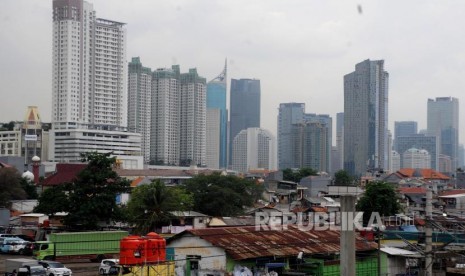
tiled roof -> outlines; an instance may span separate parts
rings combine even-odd
[[[422,187],[402,187],[398,189],[399,192],[405,194],[426,194],[426,189]]]
[[[65,183],[69,183],[74,181],[79,173],[80,172],[87,166],[87,164],[67,163],[63,163],[61,164],[57,164],[56,167],[56,172],[44,179],[41,184],[44,186],[54,186],[59,185]]]
[[[281,257],[296,256],[300,251],[305,254],[328,253],[336,253],[340,251],[340,232],[336,230],[319,231],[315,230],[300,230],[296,225],[288,225],[287,230],[257,230],[255,226],[194,229],[187,230],[175,236],[167,241],[175,240],[189,233],[205,240],[215,246],[223,248],[234,260],[240,260],[270,256]],[[364,251],[375,250],[378,246],[373,242],[369,242],[357,235],[356,238],[356,251]]]
[[[419,169],[407,168],[403,168],[398,171],[402,176],[407,177],[413,177],[414,173],[416,172],[420,172],[422,177],[426,179],[446,180],[449,180],[450,178],[443,174],[432,169]]]
[[[441,196],[448,196],[452,195],[465,194],[465,189],[456,189],[454,190],[446,190],[441,192],[440,195]]]

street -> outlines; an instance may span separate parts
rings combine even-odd
[[[91,262],[87,260],[75,260],[73,261],[68,261],[62,262],[65,266],[72,270],[74,276],[97,276],[98,274],[99,262]],[[3,276],[5,272],[5,259],[16,258],[33,258],[30,256],[26,256],[14,254],[0,254],[0,276]]]

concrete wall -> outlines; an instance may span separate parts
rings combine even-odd
[[[215,246],[205,240],[195,236],[189,236],[186,234],[185,236],[167,243],[167,247],[171,247],[175,248],[176,255],[175,253],[176,272],[183,271],[184,275],[186,271],[186,255],[194,255],[201,256],[201,260],[199,260],[199,269],[196,275],[200,276],[209,274],[222,275],[226,271],[227,265],[226,254],[223,249]]]

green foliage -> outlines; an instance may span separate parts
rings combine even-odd
[[[388,216],[397,214],[401,211],[401,207],[398,201],[397,195],[394,186],[386,182],[371,182],[367,184],[365,191],[363,195],[358,201],[356,207],[357,211],[363,211],[364,213],[363,219],[366,224],[372,212],[378,212],[382,216]]]
[[[10,200],[18,200],[27,199],[27,194],[21,186],[21,176],[19,172],[14,168],[0,168],[0,206],[5,207],[10,207]]]
[[[181,211],[190,210],[193,205],[193,196],[185,191],[183,187],[166,187],[161,181],[157,180],[149,184],[136,187],[132,192],[130,201],[128,203],[127,208],[128,220],[135,225],[135,232],[142,235],[152,231],[156,228],[168,223],[172,216],[169,211]]]
[[[353,182],[354,180],[347,171],[343,170],[340,170],[335,173],[334,184],[340,186],[346,186],[353,185]]]
[[[103,154],[94,152],[83,155],[83,161],[89,164],[79,173],[75,182],[71,183],[63,183],[60,190],[51,191],[40,197],[37,210],[43,210],[50,214],[62,211],[67,211],[68,213],[64,220],[64,224],[69,227],[78,229],[98,229],[98,222],[121,221],[123,217],[120,208],[116,203],[116,196],[129,191],[130,187],[129,181],[118,176],[116,172],[111,169],[115,163],[116,158],[110,156],[111,153]],[[50,203],[53,199],[56,192],[59,198],[57,204]],[[67,196],[66,203],[62,193]]]
[[[283,180],[290,181],[292,181],[298,183],[300,182],[302,178],[313,175],[317,175],[317,171],[311,168],[301,168],[297,170],[293,170],[293,169],[288,168],[283,170]]]
[[[20,180],[20,184],[22,188],[26,193],[27,195],[27,199],[37,199],[38,197],[38,195],[36,187],[33,182],[28,181],[26,178],[21,178]]]
[[[13,121],[8,122],[10,123],[0,123],[1,127],[0,128],[1,131],[10,131],[14,130],[15,122]]]
[[[66,194],[64,188],[64,184],[63,186],[59,185],[60,186],[55,186],[45,189],[40,195],[38,200],[39,204],[34,208],[34,212],[48,214],[46,215],[51,215],[57,212],[69,212],[69,205],[68,198]]]
[[[185,185],[187,191],[192,192],[194,199],[194,210],[206,214],[213,216],[234,216],[244,214],[244,207],[251,207],[257,200],[261,198],[264,190],[263,186],[251,180],[245,179],[230,175],[224,176],[218,173],[209,175],[199,175],[187,181]]]

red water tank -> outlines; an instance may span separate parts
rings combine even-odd
[[[128,236],[120,240],[120,256],[119,263],[122,265],[136,265],[145,263],[147,254],[146,250],[147,244],[147,239],[142,238],[139,236]]]
[[[147,262],[156,262],[165,261],[166,259],[166,240],[156,233],[152,232],[149,232],[145,237],[147,240]]]

